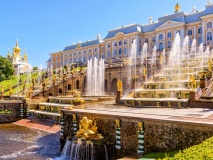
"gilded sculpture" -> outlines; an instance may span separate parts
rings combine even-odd
[[[163,62],[163,58],[162,54],[160,54],[159,61],[159,62],[162,66]]]
[[[196,83],[194,75],[191,74],[190,76],[191,88],[195,88],[196,87]]]
[[[86,139],[90,137],[93,137],[97,135],[100,137],[98,138],[102,138],[103,137],[99,135],[101,134],[96,134],[98,133],[97,130],[96,122],[95,120],[91,120],[86,117],[83,117],[79,124],[79,129],[76,133],[77,136],[82,136],[86,138]]]
[[[212,69],[212,60],[210,58],[208,61],[208,71],[210,71],[211,73]]]
[[[116,119],[116,128],[120,128],[120,120],[118,119]]]
[[[178,12],[180,12],[180,5],[177,3],[175,6],[175,13]]]
[[[146,68],[144,65],[142,70],[143,72],[143,76],[146,76],[147,75]]]
[[[143,129],[143,125],[142,122],[138,122],[138,130],[140,133]]]
[[[117,89],[118,91],[122,91],[122,82],[123,81],[119,80],[117,82]]]

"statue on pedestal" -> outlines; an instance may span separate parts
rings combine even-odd
[[[191,88],[196,88],[196,83],[194,75],[191,74],[190,76]]]
[[[96,121],[94,120],[90,120],[86,117],[83,117],[79,124],[79,129],[76,133],[76,135],[82,135],[86,138],[88,138],[92,135],[96,135],[97,133]]]
[[[123,81],[119,80],[117,82],[117,91],[122,91],[122,82]]]
[[[143,66],[143,76],[146,76],[147,75],[147,71],[145,66]]]

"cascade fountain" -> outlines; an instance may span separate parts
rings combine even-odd
[[[94,61],[90,60],[88,60],[87,71],[87,82],[86,87],[87,85],[87,91],[86,95],[89,96],[103,96],[104,94],[104,78],[105,72],[104,59],[100,59],[98,62],[98,60],[95,56]]]
[[[62,151],[60,159],[61,158],[65,159],[78,160],[88,160],[103,159],[107,160],[114,157],[114,153],[113,151],[112,154],[109,154],[108,149],[111,150],[114,145],[110,147],[110,145],[107,141],[101,134],[98,134],[95,120],[91,120],[86,117],[82,117],[82,119],[79,124],[79,129],[76,133],[74,137],[70,138],[68,138]],[[106,144],[108,143],[108,147]]]

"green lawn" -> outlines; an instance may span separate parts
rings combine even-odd
[[[18,84],[18,76],[14,76],[12,77],[8,80],[3,80],[5,81],[0,82],[0,85],[3,85],[4,89],[5,90],[9,89],[11,84],[11,86],[14,86]],[[20,79],[22,80],[22,84],[18,87],[13,88],[13,93],[17,93],[18,91],[19,89],[19,91],[23,90],[23,86],[25,81],[26,81],[28,75],[24,74],[26,75],[20,75]],[[31,76],[31,80],[32,78],[36,78],[38,77],[38,73],[32,73]],[[9,94],[9,91],[7,91],[3,94],[6,96],[10,95]],[[31,83],[27,83],[26,86],[26,88],[29,88],[30,84]]]

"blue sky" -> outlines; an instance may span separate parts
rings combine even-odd
[[[85,41],[95,39],[97,34],[101,34],[102,39],[106,36],[108,31],[122,26],[135,23],[142,24],[147,24],[150,16],[152,16],[154,21],[157,21],[158,17],[164,16],[166,14],[170,14],[174,12],[174,6],[177,2],[181,5],[181,10],[189,14],[191,11],[194,5],[198,11],[205,9],[205,5],[207,4],[207,0],[130,0],[62,0],[5,0],[1,0],[0,3],[0,56],[6,56],[9,48],[12,54],[12,49],[15,45],[16,39],[18,39],[20,48],[22,48],[22,56],[26,47],[29,61],[33,66],[45,65],[45,63],[49,58],[49,54],[64,49],[64,47],[80,41]]]

